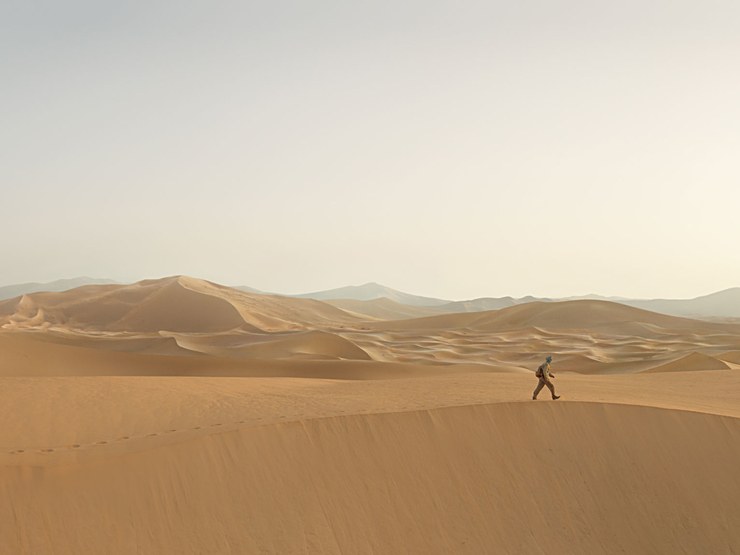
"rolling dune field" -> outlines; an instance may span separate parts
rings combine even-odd
[[[6,421],[0,432],[0,553],[472,553],[740,553],[740,325],[672,317],[605,301],[533,302],[491,311],[437,314],[386,300],[345,303],[255,294],[180,276],[128,285],[90,285],[64,292],[34,293],[0,302],[0,401]],[[559,401],[544,393],[533,402],[534,368],[551,353]]]

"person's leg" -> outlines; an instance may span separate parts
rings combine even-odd
[[[553,399],[559,398],[558,397],[555,392],[554,384],[549,380],[547,380],[546,384],[551,393]]]
[[[533,397],[532,398],[536,400],[537,396],[544,386],[545,385],[545,381],[543,378],[539,378],[539,380],[538,384],[533,393]]]

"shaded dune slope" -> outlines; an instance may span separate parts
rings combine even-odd
[[[729,351],[721,354],[718,358],[736,364],[740,364],[740,351]]]
[[[736,478],[740,449],[740,419],[638,406],[585,403],[505,403],[395,413],[342,416],[246,428],[89,462],[81,455],[76,466],[55,466],[52,453],[48,464],[33,468],[6,466],[0,468],[3,501],[0,505],[0,522],[15,523],[12,533],[4,533],[1,553],[160,552],[195,553],[535,553],[727,553],[740,546],[740,484]]]

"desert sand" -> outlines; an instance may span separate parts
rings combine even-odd
[[[0,399],[5,422],[0,432],[0,553],[740,553],[740,326],[667,316],[605,301],[529,303],[493,311],[428,315],[424,309],[387,301],[329,302],[249,293],[181,276],[126,285],[92,285],[57,293],[35,293],[0,302]],[[531,400],[536,366],[546,354],[552,354],[560,400]]]

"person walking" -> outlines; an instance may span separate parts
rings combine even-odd
[[[549,389],[552,395],[552,399],[555,400],[560,398],[560,396],[556,395],[554,385],[550,379],[555,377],[550,370],[550,364],[552,361],[552,356],[548,355],[544,363],[539,366],[536,372],[536,376],[539,380],[538,384],[533,393],[532,399],[536,400],[539,393],[545,385]]]

